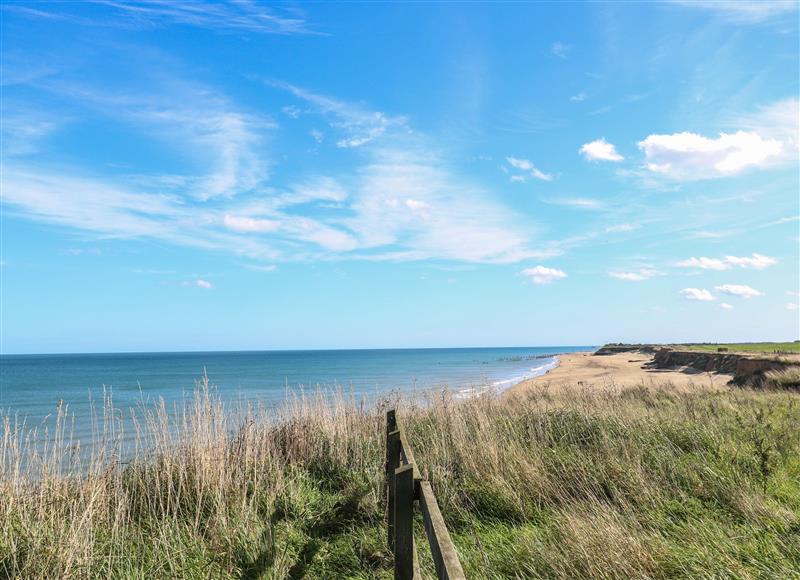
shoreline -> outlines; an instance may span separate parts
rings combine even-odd
[[[687,368],[671,369],[660,369],[650,368],[645,365],[653,360],[653,354],[630,352],[600,356],[594,356],[594,351],[581,351],[556,355],[556,365],[542,374],[525,379],[502,391],[501,396],[515,396],[545,385],[552,386],[590,387],[598,389],[607,389],[664,383],[670,383],[677,387],[701,387],[715,389],[722,388],[732,379],[733,375],[713,372],[709,373]]]

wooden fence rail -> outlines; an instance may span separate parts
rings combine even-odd
[[[387,412],[386,455],[387,513],[388,542],[394,556],[395,580],[422,580],[413,532],[414,502],[418,501],[422,513],[425,530],[438,579],[465,580],[465,575],[429,482],[422,478],[404,430],[397,424],[396,411],[391,409]]]

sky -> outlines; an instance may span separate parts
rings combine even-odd
[[[800,61],[797,2],[481,3],[262,4],[245,0],[208,4],[102,0],[90,3],[4,2],[0,10],[2,41],[2,195],[0,223],[0,353],[491,346],[595,345],[610,341],[645,342],[792,340],[800,338],[800,180],[798,160]]]

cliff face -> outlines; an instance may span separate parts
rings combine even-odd
[[[704,372],[715,372],[733,375],[733,384],[740,385],[763,386],[765,373],[774,370],[783,370],[800,365],[797,361],[778,360],[767,355],[737,354],[725,352],[701,352],[649,344],[635,344],[614,343],[604,345],[593,354],[597,356],[611,355],[628,352],[653,353],[653,360],[646,365],[653,368],[664,369],[687,367]]]
[[[657,349],[656,345],[648,344],[634,344],[613,343],[604,345],[593,353],[596,356],[612,355],[627,352],[632,352],[655,353]]]
[[[735,354],[685,351],[678,351],[665,348],[656,351],[651,365],[656,368],[668,368],[684,366],[707,372],[718,372],[734,375],[733,383],[740,385],[760,385],[765,372],[772,370],[782,370],[794,365],[793,363],[781,361],[776,359],[747,356]]]

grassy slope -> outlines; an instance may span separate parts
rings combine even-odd
[[[484,399],[458,403],[444,396],[427,407],[402,406],[400,420],[406,425],[419,463],[429,476],[469,578],[545,577],[549,578],[794,577],[800,566],[800,394],[787,392],[681,393],[668,387],[627,389],[615,394],[555,393],[545,387],[514,403]],[[366,412],[341,399],[331,409],[319,401],[295,405],[280,422],[270,424],[260,415],[234,431],[225,411],[201,392],[193,408],[170,429],[163,411],[144,422],[159,458],[120,469],[104,469],[101,457],[85,479],[71,480],[52,472],[53,460],[33,461],[26,477],[15,472],[13,429],[9,427],[0,454],[0,576],[52,577],[391,578],[391,562],[385,547],[381,492],[384,422],[382,409]],[[420,550],[424,565],[432,571],[428,552]]]
[[[763,342],[759,343],[731,343],[709,344],[698,344],[678,345],[682,348],[693,350],[712,352],[716,352],[719,347],[726,348],[731,352],[741,352],[764,353],[770,354],[777,353],[800,353],[800,342]]]

